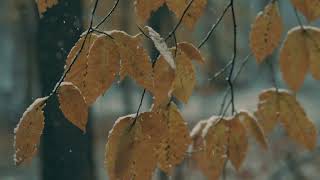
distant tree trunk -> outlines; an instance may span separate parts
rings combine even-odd
[[[89,124],[85,135],[76,127],[67,121],[59,108],[58,102],[56,97],[50,99],[45,108],[45,128],[42,137],[41,149],[42,179],[47,180],[69,180],[73,179],[82,180],[91,180],[95,179],[94,168],[92,153],[92,129]],[[59,0],[59,4],[48,10],[46,14],[39,20],[37,41],[38,47],[38,60],[40,81],[43,95],[48,95],[56,83],[63,72],[66,57],[69,51],[77,40],[82,31],[81,12],[81,1],[75,0]]]

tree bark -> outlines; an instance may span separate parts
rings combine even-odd
[[[45,110],[45,128],[42,136],[41,149],[41,160],[42,168],[41,175],[43,180],[68,180],[72,179],[83,180],[90,180],[95,179],[92,151],[92,127],[88,125],[86,134],[70,123],[64,116],[60,110],[56,95],[48,101]],[[81,19],[81,1],[69,0],[59,0],[58,4],[48,10],[46,14],[39,20],[37,37],[39,74],[40,78],[42,94],[44,96],[49,94],[62,74],[66,57],[68,53],[78,39],[83,30]]]

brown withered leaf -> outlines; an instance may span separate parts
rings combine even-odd
[[[175,70],[171,68],[171,67],[168,63],[164,58],[163,56],[159,56],[158,59],[155,64],[154,69],[154,88],[152,92],[154,96],[154,106],[157,107],[163,104],[167,104],[171,96],[173,88],[173,84],[175,79]]]
[[[166,43],[164,39],[154,30],[150,27],[146,26],[145,29],[146,29],[156,48],[167,62],[173,70],[174,69],[176,68],[174,60],[172,54],[171,50],[168,48]]]
[[[24,162],[32,159],[32,157],[37,153],[39,142],[40,144],[40,138],[43,131],[44,125],[44,120],[45,118],[43,113],[43,109],[45,105],[45,101],[47,100],[47,96],[43,98],[39,98],[34,101],[26,110],[23,114],[17,126],[14,131],[15,135],[14,142],[14,150],[15,148],[14,160],[16,165],[19,165]]]
[[[82,49],[75,62],[68,73],[67,74],[64,81],[66,82],[70,82],[72,83],[80,89],[83,94],[86,89],[87,84],[85,80],[86,78],[88,67],[88,58],[87,58],[89,51],[90,48],[97,37],[97,35],[93,34],[89,34]],[[73,48],[70,51],[67,57],[66,61],[65,70],[67,70],[79,52],[85,39],[85,35],[83,34],[80,38],[75,44]]]
[[[265,133],[265,134],[269,134],[274,128],[279,121],[279,109],[280,107],[279,96],[278,94],[273,92],[275,90],[273,89],[268,89],[259,94],[259,99],[257,111],[255,113],[256,118],[257,116],[258,121]]]
[[[201,16],[202,15],[207,4],[207,0],[195,0],[190,7],[186,13],[182,21],[184,25],[190,29],[193,29],[197,21]],[[166,0],[166,3],[169,9],[174,12],[177,18],[180,19],[182,16],[186,8],[190,1],[182,0]]]
[[[167,173],[172,173],[173,168],[178,164],[182,162],[186,154],[187,149],[191,142],[191,137],[190,139],[189,131],[187,125],[179,111],[174,103],[171,103],[166,109],[162,109],[163,117],[168,130],[160,145],[157,152],[158,156],[158,164],[160,169]]]
[[[308,53],[309,53],[307,44],[306,39],[307,41],[307,32],[299,27],[297,27],[290,30],[286,38],[283,46],[280,51],[280,68],[284,80],[292,90],[297,91],[299,90],[303,83],[307,72],[309,67],[309,57]]]
[[[38,6],[38,10],[40,15],[41,18],[42,16],[49,8],[53,7],[53,6],[58,4],[58,0],[36,0],[37,6]]]
[[[228,157],[233,165],[237,170],[239,170],[246,156],[248,148],[248,141],[245,127],[239,119],[235,117],[231,119],[226,121],[226,123],[229,129],[228,150]]]
[[[292,3],[296,9],[297,9],[304,14],[309,21],[313,21],[319,18],[320,16],[320,3],[318,1],[312,0],[291,0]]]
[[[280,94],[280,120],[289,136],[290,137],[298,143],[302,145],[306,148],[310,150],[314,150],[316,146],[317,138],[317,131],[315,126],[312,121],[308,118],[304,110],[297,100],[296,100],[295,96],[290,93],[286,91],[281,91]]]
[[[177,51],[176,62],[176,76],[174,82],[174,86],[173,95],[178,99],[185,103],[187,103],[189,99],[192,94],[196,81],[194,66],[189,58],[185,53],[180,50]]]
[[[271,2],[267,5],[263,11],[258,14],[251,28],[250,37],[250,47],[252,51],[255,56],[258,63],[260,63],[269,55],[270,55],[279,44],[281,37],[281,36],[283,29],[283,25],[278,6],[278,2],[274,1],[276,2]]]
[[[194,46],[193,44],[186,42],[181,42],[177,44],[178,49],[179,49],[185,53],[188,57],[188,58],[197,62],[201,64],[205,63],[205,61],[201,54],[199,49]]]
[[[218,179],[222,173],[227,159],[228,144],[229,132],[228,127],[225,120],[217,116],[213,116],[208,120],[206,125],[202,131],[202,137],[205,142],[203,147],[200,151],[193,155],[199,156],[192,158],[196,160],[197,167],[210,179]]]
[[[103,35],[97,38],[92,45],[89,51],[88,57],[87,70],[87,74],[85,77],[85,82],[86,84],[84,92],[83,90],[83,95],[85,98],[87,104],[90,105],[95,102],[98,97],[103,94],[106,90],[110,88],[116,77],[119,72],[120,66],[120,56],[117,49],[117,46],[110,37]]]
[[[165,2],[165,0],[135,0],[135,4],[134,2],[135,8],[135,12],[137,15],[139,19],[142,23],[146,22],[150,17],[152,13],[162,6]]]
[[[314,79],[320,80],[320,60],[319,62],[320,56],[320,29],[316,27],[312,27],[307,26],[305,29],[307,33],[307,41],[306,39],[309,55],[310,70],[312,75]]]
[[[105,161],[106,168],[111,179],[141,179],[146,180],[150,179],[157,163],[156,151],[156,147],[158,147],[165,132],[165,125],[159,117],[159,115],[153,112],[146,112],[141,114],[135,119],[135,114],[119,118],[112,129],[109,133],[108,141],[106,146]],[[133,124],[134,120],[137,120],[135,124]]]
[[[124,79],[125,76],[128,75],[134,79],[137,83],[148,90],[152,91],[153,87],[153,71],[151,62],[149,57],[145,49],[143,48],[141,35],[131,36],[126,33],[122,31],[111,31],[110,33],[116,43],[117,44],[121,60],[120,75],[120,79]]]
[[[83,96],[82,95],[80,89],[73,85],[72,83],[68,82],[63,82],[58,89],[58,97],[60,105],[61,106],[59,106],[65,117],[74,125],[80,129],[84,132],[86,131],[86,127],[88,119],[88,108]]]
[[[236,118],[238,118],[244,125],[247,130],[256,140],[265,150],[268,149],[268,144],[262,128],[253,115],[246,111],[239,111],[239,113],[237,113]]]

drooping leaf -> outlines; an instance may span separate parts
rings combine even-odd
[[[174,69],[176,68],[174,60],[170,49],[168,49],[167,45],[164,39],[154,30],[150,27],[146,26],[145,29],[147,29],[149,36],[152,40],[155,46],[160,53],[170,66],[173,70]]]
[[[210,179],[218,179],[222,173],[224,167],[227,160],[228,142],[229,134],[228,127],[224,119],[222,119],[219,117],[213,116],[208,120],[206,125],[202,131],[202,137],[205,142],[202,150],[194,154],[198,156],[196,163],[199,169]]]
[[[57,4],[58,4],[58,0],[35,0],[37,4],[39,13],[41,17],[49,8],[50,8]]]
[[[269,89],[260,94],[260,104],[262,104],[264,108],[269,110],[264,112],[270,112],[274,113],[270,116],[277,116],[277,119],[279,119],[289,136],[298,143],[310,150],[314,149],[316,145],[317,135],[317,131],[315,126],[312,122],[307,116],[304,110],[296,99],[295,96],[288,92],[289,91],[281,90]],[[273,119],[264,119],[266,125],[268,121]],[[273,111],[270,110],[271,105],[273,104]],[[273,103],[268,104],[265,102],[271,102],[272,99]],[[259,114],[262,112],[258,110]]]
[[[110,37],[104,35],[98,37],[94,42],[91,47],[88,55],[87,74],[85,77],[85,81],[86,85],[83,94],[88,105],[90,105],[95,102],[97,98],[101,95],[108,89],[109,89],[116,77],[119,72],[120,64],[120,57],[116,45]]]
[[[302,145],[306,148],[310,150],[312,150],[316,147],[317,137],[317,131],[315,126],[312,121],[308,118],[304,110],[296,99],[295,96],[288,92],[284,91],[283,91],[281,92],[280,93],[280,120],[289,136],[290,137],[298,143]]]
[[[165,0],[135,0],[135,11],[138,17],[142,23],[146,22],[150,17],[152,13],[162,6],[165,2]]]
[[[82,35],[78,41],[76,42],[74,46],[69,53],[66,60],[65,70],[67,70],[74,60],[75,60],[74,64],[72,66],[70,70],[67,74],[64,81],[66,82],[70,82],[72,83],[80,89],[82,93],[87,94],[85,93],[84,93],[87,87],[86,81],[85,80],[87,75],[88,65],[88,59],[87,57],[90,49],[93,43],[96,39],[97,35],[93,34],[89,34],[86,39],[85,43],[84,44],[85,36],[86,35]],[[82,47],[83,42],[84,46]],[[81,50],[80,54],[79,52]],[[79,53],[78,57],[77,55]],[[77,56],[76,60],[75,59]]]
[[[302,12],[306,17],[309,21],[313,21],[319,18],[320,16],[320,3],[318,1],[314,0],[291,0],[291,1],[295,8]]]
[[[159,56],[159,57],[155,64],[154,69],[154,79],[155,83],[154,84],[154,88],[152,92],[154,96],[154,106],[156,107],[165,104],[167,104],[171,96],[173,88],[173,84],[175,79],[175,70],[171,68],[171,67],[168,63],[164,58],[163,56]]]
[[[280,67],[283,74],[284,79],[292,90],[297,91],[303,83],[306,74],[310,66],[311,73],[315,79],[320,79],[320,64],[319,60],[320,56],[320,29],[315,27],[306,26],[302,29],[301,27],[296,27],[289,31],[289,32],[283,47],[281,50],[280,59]]]
[[[15,134],[14,145],[15,150],[14,159],[16,165],[20,165],[22,163],[31,159],[37,152],[44,126],[44,120],[45,118],[43,113],[43,109],[45,105],[45,101],[47,100],[47,96],[43,98],[39,98],[34,101],[27,109],[23,114],[17,126],[14,131]]]
[[[265,150],[268,149],[268,144],[266,138],[264,134],[264,132],[260,125],[254,117],[254,116],[249,113],[250,112],[244,111],[240,111],[236,116],[244,125],[247,130],[256,140]]]
[[[266,134],[269,134],[274,128],[279,121],[279,111],[280,105],[279,100],[279,96],[277,93],[273,93],[274,89],[269,89],[260,93],[257,111],[255,114],[257,118],[259,123]]]
[[[194,0],[192,4],[186,13],[182,21],[189,29],[193,29],[197,21],[201,16],[202,15],[207,4],[207,0]],[[166,3],[170,10],[174,12],[177,18],[180,19],[182,16],[186,8],[190,1],[182,0],[166,0]]]
[[[309,53],[306,40],[307,38],[307,32],[299,27],[296,27],[289,31],[282,48],[280,52],[280,67],[282,74],[284,80],[292,90],[297,91],[302,85],[309,67],[309,57],[308,53]]]
[[[233,165],[237,170],[239,170],[246,156],[248,147],[248,141],[245,127],[244,126],[241,121],[237,118],[233,117],[232,119],[226,121],[227,125],[229,129],[228,134],[229,132],[228,147],[228,157]]]
[[[278,45],[279,44],[283,28],[282,20],[279,11],[278,4],[275,0],[275,2],[272,2],[266,6],[264,10],[258,14],[251,28],[250,37],[250,46],[252,51],[255,56],[258,63],[261,63],[265,58],[266,57],[271,54]]]
[[[120,179],[139,179],[146,180],[151,179],[154,170],[157,164],[156,147],[158,147],[165,132],[165,127],[158,114],[150,112],[141,113],[136,119],[135,114],[119,118],[112,129],[109,133],[108,141],[106,146],[105,161],[106,168],[111,180]],[[136,120],[135,124],[132,123]]]
[[[88,119],[88,108],[86,103],[81,93],[80,89],[73,85],[72,83],[68,82],[63,82],[58,89],[58,97],[60,105],[61,106],[59,106],[64,115],[72,124],[76,126],[84,132],[86,131],[86,127]]]
[[[185,53],[178,49],[176,59],[176,76],[174,82],[174,88],[173,95],[177,98],[185,103],[187,103],[189,99],[189,98],[192,94],[194,87],[196,83],[196,80],[194,67],[191,61]]]
[[[158,160],[159,168],[165,172],[170,174],[175,166],[180,163],[181,163],[184,158],[186,154],[187,149],[191,142],[191,140],[188,129],[187,125],[176,106],[173,102],[165,109],[160,110],[163,115],[164,121],[167,127],[167,132],[162,140],[157,152],[158,156]]]
[[[307,45],[309,52],[310,70],[312,75],[314,79],[320,80],[320,39],[320,29],[315,27],[307,27],[309,26],[305,27],[307,34]]]
[[[153,72],[151,63],[148,55],[145,49],[143,48],[141,35],[131,36],[124,32],[120,31],[112,31],[110,33],[116,43],[117,44],[121,60],[120,77],[122,79],[127,75],[133,78],[138,84],[147,89],[152,91],[153,87]]]

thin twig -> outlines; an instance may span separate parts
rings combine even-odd
[[[304,26],[303,25],[302,20],[301,20],[296,8],[294,8],[295,15],[299,25],[303,31],[304,30],[305,30]]]
[[[222,20],[228,10],[231,6],[231,3],[229,3],[224,10],[220,16],[217,20],[215,24],[213,24],[211,28],[208,32],[204,39],[202,40],[198,46],[199,49],[206,43],[212,34],[218,26]]]
[[[93,28],[95,29],[99,28],[106,20],[108,20],[112,13],[114,12],[120,1],[121,0],[116,0],[114,5],[106,16]]]

